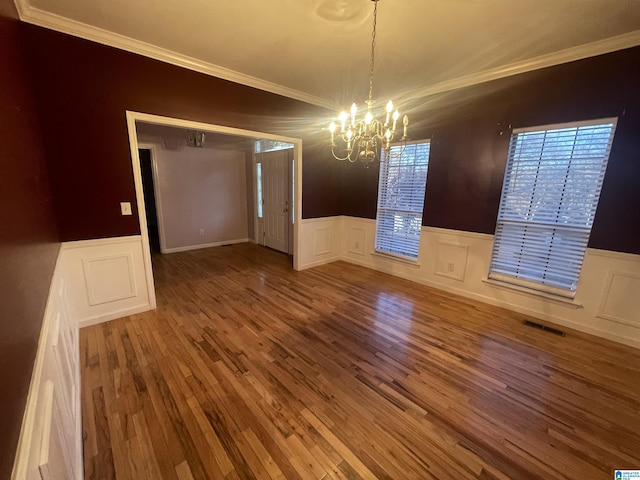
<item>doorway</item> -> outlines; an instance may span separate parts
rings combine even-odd
[[[258,204],[256,228],[262,238],[260,243],[270,248],[289,254],[291,253],[291,233],[293,226],[292,166],[293,152],[293,144],[290,148],[274,150],[256,154],[257,200]]]
[[[293,266],[294,270],[299,270],[300,232],[302,205],[301,179],[302,167],[302,140],[298,138],[282,136],[278,135],[198,122],[130,111],[126,111],[126,116],[130,145],[130,149],[140,232],[141,232],[142,253],[144,258],[146,279],[151,305],[154,309],[156,304],[151,257],[151,248],[146,215],[147,210],[138,151],[139,146],[136,129],[136,122],[142,122],[200,131],[217,133],[251,138],[256,140],[264,139],[289,143],[293,145],[294,169],[292,174],[295,179],[293,199],[295,203],[295,222],[292,231],[293,235]]]
[[[161,252],[158,220],[153,171],[152,151],[148,148],[139,148],[138,151],[140,162],[140,166],[143,188],[143,192],[145,204],[145,211],[149,242],[151,254],[157,254]]]

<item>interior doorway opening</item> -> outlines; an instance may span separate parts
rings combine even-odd
[[[203,132],[207,135],[221,135],[237,137],[244,137],[252,141],[261,140],[286,143],[292,145],[291,154],[291,172],[287,179],[288,190],[293,191],[288,205],[294,204],[295,208],[291,215],[291,233],[288,242],[290,246],[288,253],[293,257],[293,268],[299,271],[299,230],[302,207],[301,183],[302,139],[217,125],[128,111],[126,115],[129,136],[137,206],[147,281],[149,285],[153,290],[153,275],[151,259],[152,246],[154,234],[148,232],[153,226],[153,221],[149,222],[147,218],[152,216],[148,203],[155,202],[158,210],[158,203],[163,203],[156,195],[152,201],[149,192],[145,198],[145,184],[142,171],[145,167],[141,165],[139,147],[145,148],[144,143],[139,142],[136,125],[142,123],[179,128],[189,131]],[[158,214],[156,224],[160,231],[158,236],[161,249],[163,248],[162,219]],[[147,181],[146,190],[151,192],[157,193],[157,181],[154,185]],[[249,238],[254,239],[256,235],[254,223],[253,234]],[[152,179],[154,171],[152,150]],[[252,171],[255,176],[255,167]]]
[[[286,253],[291,254],[293,250],[293,229],[295,222],[295,211],[296,207],[294,194],[295,186],[294,164],[293,159],[294,145],[289,143],[258,140],[255,144],[255,152],[254,159],[256,211],[255,222],[256,243]]]

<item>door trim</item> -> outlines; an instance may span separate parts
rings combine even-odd
[[[298,138],[283,136],[219,125],[199,122],[126,110],[127,127],[130,143],[131,162],[133,171],[140,231],[142,238],[142,243],[146,274],[149,291],[149,298],[153,309],[156,305],[156,301],[146,217],[142,182],[138,152],[139,147],[135,123],[137,121],[161,125],[241,136],[257,139],[265,139],[286,142],[294,145],[295,172],[295,218],[293,234],[293,270],[299,270],[299,229],[302,218],[302,140]]]
[[[262,173],[261,178],[262,182],[263,214],[263,218],[258,218],[256,207],[255,223],[255,228],[259,236],[260,232],[258,227],[262,224],[262,242],[258,244],[266,246],[268,235],[267,233],[269,228],[268,215],[265,211],[266,205],[271,205],[271,201],[264,200],[268,197],[265,193],[265,172],[270,172],[273,165],[272,161],[279,161],[283,158],[270,158],[272,155],[284,157],[284,171],[278,176],[279,182],[284,181],[284,188],[285,202],[287,211],[284,214],[284,226],[286,230],[286,234],[282,241],[283,245],[282,250],[272,244],[268,247],[281,252],[292,255],[293,251],[293,236],[294,222],[292,218],[292,208],[295,203],[292,178],[293,147],[290,148],[273,150],[253,154],[254,166],[253,164],[255,183],[254,188],[256,192],[254,196],[257,201],[257,164],[261,164]],[[271,166],[265,169],[265,165],[270,165]]]

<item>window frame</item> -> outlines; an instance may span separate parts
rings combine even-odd
[[[545,125],[513,129],[509,146],[491,255],[488,270],[487,279],[509,285],[521,290],[573,299],[577,290],[590,235],[597,210],[615,135],[618,118],[612,117],[584,121]],[[544,148],[548,133],[552,131],[559,132],[570,129],[576,129],[571,146],[571,152],[567,160],[567,171],[564,176],[563,190],[558,205],[558,213],[555,222],[534,221],[530,219],[516,220],[508,218],[506,205],[523,197],[518,193],[508,198],[507,188],[516,189],[513,183],[517,182],[518,169],[523,168],[530,159],[516,159],[516,151],[522,152],[523,146],[518,147],[518,136],[522,134],[542,134],[544,139],[538,158],[538,167],[534,177],[534,185],[531,189],[531,205],[526,212],[527,218],[536,215],[532,205],[540,178],[547,179],[546,188],[553,188],[554,172],[540,170],[545,156]],[[576,146],[580,128],[589,127],[606,127],[610,125],[610,129],[603,154],[591,157],[600,160],[598,176],[590,193],[595,199],[591,207],[585,204],[583,209],[564,223],[560,222],[560,211],[564,208],[568,212],[569,208],[564,202],[568,196],[564,193],[582,193],[579,188],[567,192],[567,184],[571,179],[570,170],[572,160],[581,159],[590,167],[594,169],[582,152],[576,154]],[[503,245],[507,251],[514,238],[522,238],[519,256],[536,254],[547,259],[540,279],[521,278],[533,275],[523,274],[519,276],[496,271],[496,263],[505,265],[498,252]],[[557,267],[548,268],[549,264],[558,264],[567,259],[573,260],[565,270],[576,270],[570,286],[562,286],[547,277],[561,276]],[[534,248],[543,245],[540,240],[531,240],[529,229],[537,235],[547,234],[551,236],[544,254]],[[519,261],[509,267],[515,270],[523,269]],[[560,248],[554,252],[556,238],[559,238]],[[551,148],[558,148],[561,142],[556,139]],[[520,227],[523,231],[520,237],[513,231]],[[579,252],[572,257],[567,252],[571,250]],[[577,224],[583,223],[580,214],[586,218],[585,226]],[[563,159],[558,155],[557,161]]]
[[[416,257],[406,254],[387,250],[380,246],[381,240],[380,236],[381,232],[380,228],[381,222],[381,211],[388,213],[391,212],[399,212],[407,214],[412,212],[408,209],[396,209],[381,205],[382,201],[381,197],[383,193],[382,186],[383,177],[386,178],[388,184],[388,171],[385,165],[386,159],[383,153],[381,153],[380,167],[378,183],[378,195],[376,207],[376,220],[374,236],[374,254],[392,258],[396,260],[412,264],[418,264],[422,225],[424,214],[424,208],[429,165],[431,157],[431,139],[423,139],[399,144],[392,144],[390,149],[399,148],[404,148],[401,156],[405,154],[406,148],[416,145],[428,145],[429,150],[426,163],[426,171],[424,175],[424,186],[421,190],[420,207],[420,221],[418,226],[418,230],[416,250]],[[415,175],[415,168],[416,164],[414,159],[412,166],[412,175]],[[415,211],[412,213],[416,214],[419,212]]]

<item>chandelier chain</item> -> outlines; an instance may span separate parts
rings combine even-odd
[[[372,0],[374,4],[371,39],[371,51],[369,69],[369,93],[365,111],[362,118],[358,119],[358,108],[355,102],[348,111],[341,111],[336,120],[329,123],[331,153],[336,160],[353,162],[360,160],[366,166],[384,154],[385,158],[396,158],[401,156],[404,150],[404,145],[400,150],[396,149],[392,152],[392,144],[395,140],[397,131],[402,131],[402,136],[399,140],[406,145],[408,121],[407,114],[402,118],[400,126],[398,126],[399,112],[390,99],[386,105],[382,117],[376,118],[373,111],[373,85],[375,62],[375,53],[377,26],[377,14],[378,0]]]
[[[371,55],[370,60],[369,91],[369,95],[368,100],[370,104],[372,102],[373,84],[374,65],[376,37],[377,12],[378,0],[374,0],[373,25],[372,36]]]

